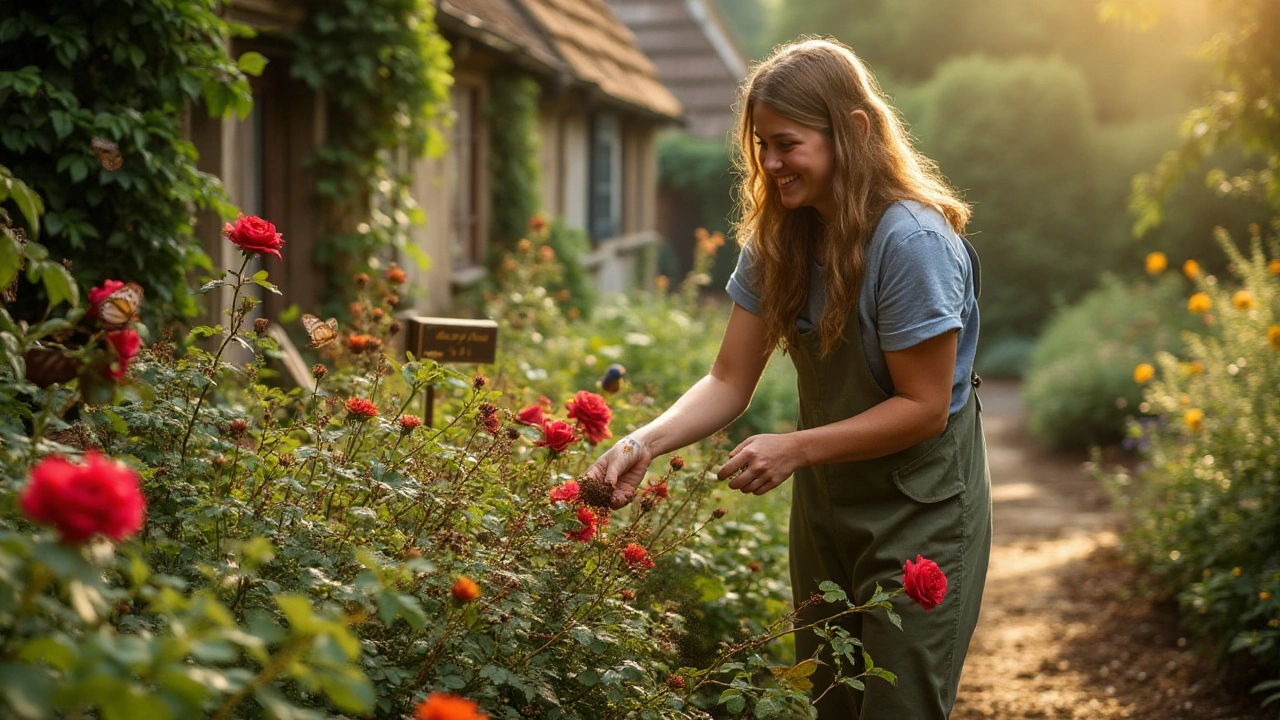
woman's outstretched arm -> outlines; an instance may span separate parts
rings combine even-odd
[[[716,359],[710,372],[698,381],[658,418],[627,436],[598,458],[586,474],[591,477],[604,479],[615,487],[613,506],[620,507],[631,501],[653,458],[706,438],[729,424],[747,408],[768,360],[770,348],[766,347],[763,321],[735,303]]]

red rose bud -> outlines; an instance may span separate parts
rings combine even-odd
[[[368,285],[371,279],[368,274],[362,272],[356,274],[354,277],[354,282],[357,287],[364,287]]]
[[[85,454],[86,465],[74,464],[60,457],[50,457],[43,460],[32,470],[30,481],[22,492],[20,500],[23,511],[29,518],[55,527],[67,543],[81,543],[98,533],[118,541],[137,533],[142,527],[145,516],[145,500],[139,488],[139,478],[133,470],[94,451]]]
[[[496,406],[491,403],[486,402],[480,404],[478,411],[478,415],[482,425],[491,434],[496,435],[501,431],[501,417]]]
[[[611,420],[611,410],[602,396],[584,390],[577,392],[573,400],[567,401],[568,417],[577,420],[577,426],[590,443],[596,444],[612,436],[608,426]]]
[[[482,374],[476,374],[472,380],[472,385],[475,390],[481,390],[487,385],[487,378]]]
[[[353,418],[360,421],[369,419],[378,415],[378,411],[375,403],[368,399],[362,398],[350,398],[346,404],[346,408]]]
[[[229,424],[228,428],[230,435],[234,438],[238,438],[242,436],[246,433],[248,426],[247,420],[242,419],[236,419]]]
[[[256,216],[247,216],[241,215],[235,222],[226,224],[223,230],[223,236],[247,254],[257,255],[268,254],[281,258],[279,250],[284,243],[281,235],[273,224]]]
[[[516,415],[516,421],[522,424],[533,426],[541,426],[546,421],[542,406],[536,405],[531,405],[519,411]]]
[[[580,490],[579,484],[575,481],[568,481],[563,484],[552,489],[549,493],[549,497],[552,502],[572,502],[577,498]]]
[[[946,593],[947,578],[935,562],[917,555],[916,561],[907,560],[904,565],[903,578],[903,585],[907,595],[927,611],[942,603]]]
[[[554,451],[561,452],[565,451],[574,439],[575,433],[574,428],[564,421],[556,420],[543,423],[543,439],[535,444],[541,447],[546,447]]]
[[[482,594],[478,585],[473,581],[465,576],[460,576],[455,582],[450,591],[452,597],[460,602],[469,602],[478,599]]]
[[[634,600],[636,596],[635,592],[629,589],[623,589],[620,594],[624,601],[629,601]]]
[[[674,471],[679,471],[683,469],[685,465],[684,461],[679,455],[673,456],[670,460],[670,468]]]
[[[719,519],[723,517],[727,514],[727,510],[723,508],[718,508],[713,512],[712,517],[714,519]]]
[[[110,331],[106,335],[107,341],[115,352],[116,358],[106,369],[107,376],[116,381],[122,380],[126,375],[128,367],[137,354],[141,346],[141,341],[136,331],[129,329]]]
[[[422,420],[420,417],[410,414],[404,414],[399,417],[398,422],[399,425],[403,431],[408,432],[418,427],[422,424]]]
[[[311,369],[313,377],[318,380],[324,377],[327,373],[327,366],[318,363],[313,365]]]
[[[99,317],[99,308],[102,302],[112,294],[125,286],[124,282],[112,279],[106,279],[100,287],[91,288],[88,293],[88,309],[86,314],[89,318],[96,319]]]
[[[667,677],[666,683],[669,689],[674,690],[679,690],[684,688],[686,683],[685,678],[678,675],[673,674]]]

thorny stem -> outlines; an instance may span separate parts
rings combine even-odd
[[[238,309],[237,304],[240,292],[245,283],[243,274],[252,256],[246,252],[241,268],[234,274],[237,279],[233,294],[230,310],[232,320],[230,328],[219,347],[213,359],[210,370],[208,383],[202,389],[193,413],[186,429],[182,445],[180,463],[185,464],[189,440],[201,409],[203,402],[207,395],[209,388],[213,386],[221,356],[232,338],[236,336],[245,314]]]

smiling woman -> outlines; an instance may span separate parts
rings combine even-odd
[[[830,41],[812,40],[782,46],[759,66],[746,84],[737,131],[743,253],[727,289],[735,304],[713,369],[659,418],[629,435],[598,459],[586,475],[614,485],[614,506],[630,503],[651,459],[713,434],[746,410],[773,349],[783,348],[797,368],[801,413],[797,432],[751,436],[732,451],[718,475],[734,490],[761,496],[795,475],[790,530],[792,591],[797,611],[797,659],[822,658],[811,678],[820,718],[947,718],[954,702],[961,667],[977,619],[991,542],[990,487],[973,364],[978,332],[976,253],[961,236],[970,211],[941,179],[931,161],[917,153],[867,68],[848,48]],[[840,607],[809,598],[833,593],[831,580],[855,603],[868,603],[903,572],[901,558],[927,555],[949,580],[947,600],[929,613],[906,607],[905,635],[888,620],[838,614]],[[870,682],[858,692],[835,679],[872,670],[859,653],[835,653],[811,628],[829,622],[842,626],[898,678],[896,688]]]

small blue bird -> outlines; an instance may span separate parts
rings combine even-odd
[[[616,363],[610,365],[600,383],[602,390],[609,393],[616,393],[623,387],[623,379],[626,374],[626,369],[621,365]]]

